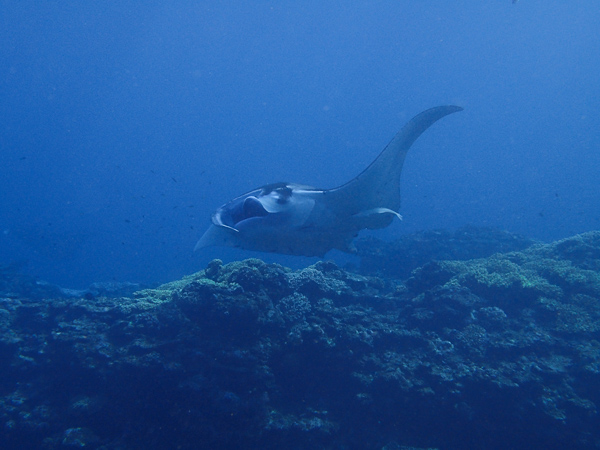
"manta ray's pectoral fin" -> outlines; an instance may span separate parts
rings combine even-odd
[[[400,184],[400,177],[405,158],[410,148],[417,138],[438,120],[448,115],[462,110],[461,107],[449,105],[432,108],[421,113],[414,117],[402,128],[374,161],[356,177],[343,185],[326,191],[329,208],[340,214],[358,214],[362,211],[369,211],[384,207],[394,211],[399,210],[401,205]]]

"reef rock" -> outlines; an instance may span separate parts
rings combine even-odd
[[[489,228],[467,226],[453,231],[443,230],[431,230],[407,235],[395,241],[387,242],[371,237],[360,238],[356,240],[356,246],[360,260],[360,271],[364,274],[403,279],[409,277],[412,271],[432,260],[464,260],[488,257],[496,253],[503,253],[523,250],[537,243],[537,242],[519,235]]]
[[[327,261],[296,271],[254,259],[224,265],[214,260],[205,270],[175,282],[117,299],[98,296],[36,300],[15,296],[0,298],[0,439],[5,448],[62,448],[69,445],[93,448],[349,448],[382,449],[417,447],[458,448],[592,448],[600,446],[600,273],[600,232],[591,232],[546,245],[537,244],[520,251],[500,253],[482,259],[428,261],[403,281],[352,274]]]

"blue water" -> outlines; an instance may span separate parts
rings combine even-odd
[[[403,221],[375,234],[390,240],[407,233],[436,228],[453,229],[464,225],[491,226],[546,241],[600,228],[600,32],[600,6],[596,0],[569,2],[554,0],[489,1],[249,2],[215,1],[197,2],[1,2],[0,25],[0,264],[21,263],[24,271],[54,283],[81,288],[94,281],[163,282],[203,268],[213,257],[229,260],[254,256],[298,267],[315,260],[213,248],[193,253],[194,244],[208,225],[213,210],[235,196],[270,182],[288,181],[329,188],[349,180],[367,166],[408,119],[426,108],[444,104],[460,104],[466,111],[441,120],[416,142],[405,163],[402,181]],[[328,257],[344,261],[347,256],[333,251]]]

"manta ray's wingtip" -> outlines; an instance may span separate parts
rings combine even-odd
[[[441,105],[427,109],[416,115],[413,119],[417,119],[424,116],[426,117],[435,116],[436,118],[435,122],[440,118],[453,113],[463,111],[464,109],[463,107],[457,105],[449,104],[447,105]]]
[[[392,141],[401,144],[402,149],[407,151],[415,140],[427,129],[435,122],[448,115],[458,112],[463,111],[463,107],[455,105],[440,105],[442,106],[433,107],[422,112],[413,117],[395,137]]]
[[[197,242],[194,248],[194,252],[206,247],[217,246],[231,245],[233,242],[233,238],[230,231],[230,227],[219,226],[212,224]]]
[[[445,115],[451,114],[457,112],[463,111],[465,109],[462,107],[457,105],[453,105],[452,104],[448,105],[443,105],[431,108],[428,110],[424,111],[424,113],[436,111],[441,112]]]

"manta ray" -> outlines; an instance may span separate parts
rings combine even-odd
[[[306,256],[323,256],[332,249],[350,253],[356,252],[352,242],[360,230],[384,228],[391,224],[394,218],[402,219],[398,212],[401,200],[400,189],[400,177],[404,161],[408,151],[417,138],[435,122],[446,115],[463,110],[457,106],[439,106],[425,111],[412,118],[395,136],[374,161],[355,178],[340,186],[332,189],[319,189],[304,185],[282,182],[267,185],[253,190],[234,199],[217,209],[212,216],[212,224],[196,244],[195,250],[209,246],[228,246],[257,251]]]

